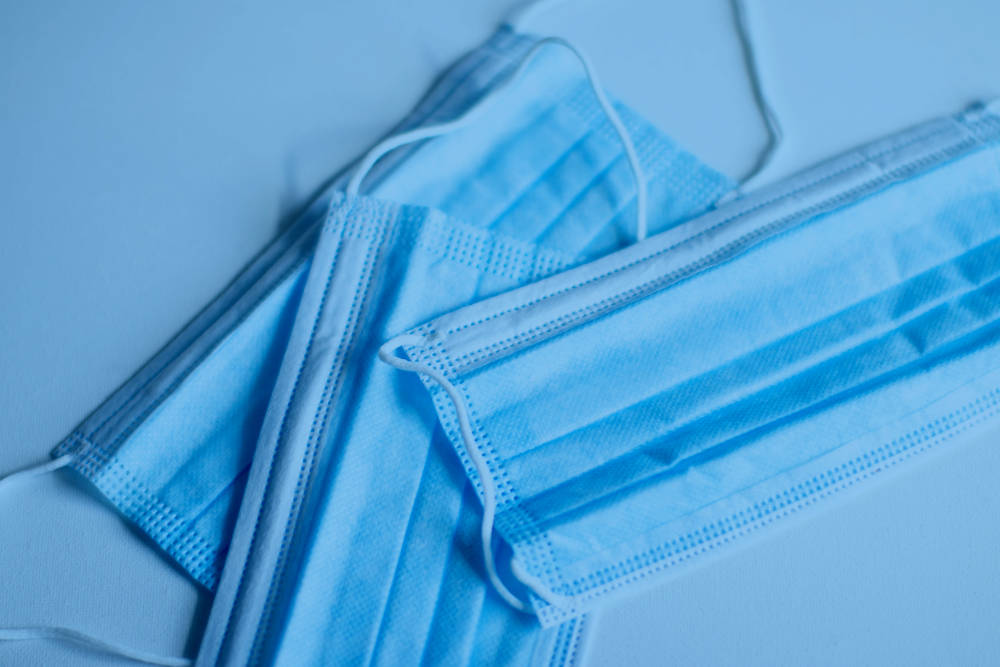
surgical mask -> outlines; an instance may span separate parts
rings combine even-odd
[[[486,584],[479,552],[475,501],[428,408],[415,410],[406,398],[419,387],[377,362],[376,351],[388,332],[411,326],[426,317],[539,279],[588,258],[588,253],[628,243],[641,230],[635,173],[644,172],[649,183],[649,229],[661,230],[675,224],[679,203],[697,201],[689,210],[704,209],[729,183],[685,158],[681,179],[669,175],[678,163],[676,150],[630,113],[622,125],[596,94],[570,49],[533,45],[513,63],[521,63],[495,93],[457,122],[425,131],[448,134],[421,147],[412,158],[439,164],[450,153],[470,175],[445,184],[430,183],[450,212],[354,195],[368,165],[393,146],[425,136],[419,132],[386,142],[363,161],[343,200],[335,202],[317,250],[261,436],[228,559],[199,656],[200,664],[303,664],[354,663],[519,664],[534,659],[559,662],[570,659],[580,623],[540,634],[533,618],[510,609]],[[469,221],[455,219],[459,203],[474,197]],[[633,150],[628,137],[641,138]],[[635,153],[642,169],[627,158]],[[684,196],[678,182],[691,186]]]
[[[246,470],[298,303],[319,226],[329,199],[327,195],[264,251],[234,282],[135,376],[80,425],[55,451],[55,455],[87,478],[196,580],[214,590],[245,483]],[[483,145],[482,163],[459,165],[458,154],[473,155],[450,137],[395,151],[376,166],[368,180],[380,195],[411,199],[459,211],[492,204],[493,218],[476,217],[474,221],[515,228],[526,216],[537,222],[528,207],[516,203],[518,188],[534,197],[532,207],[555,214],[561,198],[572,197],[573,180],[559,177],[588,170],[600,171],[598,181],[575,205],[607,213],[608,225],[578,228],[569,236],[559,224],[540,234],[541,244],[560,249],[570,263],[629,243],[635,233],[632,211],[609,211],[617,189],[633,187],[627,170],[608,162],[622,157],[614,132],[604,120],[574,62],[536,65],[536,69],[572,70],[573,84],[549,93],[550,108],[530,107],[527,90],[498,106],[490,126],[469,129],[461,138],[468,142],[486,135],[513,138],[512,130],[531,135],[516,146]],[[647,162],[657,214],[649,221],[654,232],[705,208],[731,186],[727,180],[676,147],[629,112],[620,108]],[[405,129],[460,114],[493,87],[535,41],[502,29],[483,47],[469,55],[447,74],[401,127]],[[547,183],[490,181],[492,175],[530,177],[531,170],[519,170],[517,154],[530,151],[535,162],[548,156],[565,163],[549,165],[557,177]],[[492,155],[505,157],[506,167],[480,173]],[[558,633],[571,641],[580,625],[572,623]],[[434,189],[442,180],[458,183],[449,194]],[[449,165],[456,174],[447,179]]]
[[[517,591],[546,627],[563,622],[618,595],[631,594],[926,450],[947,447],[954,434],[977,430],[1000,410],[1000,105],[996,104],[926,124],[862,148],[604,258],[428,321],[387,341],[381,355],[391,365],[419,374],[432,400],[409,396],[414,411],[431,401],[484,506],[483,536],[499,533],[513,554],[504,586]]]
[[[314,205],[243,271],[232,284],[145,366],[73,431],[53,454],[72,457],[69,465],[92,482],[107,498],[199,583],[214,590],[242,493],[246,472],[287,339],[320,225],[329,205],[329,194]],[[578,72],[569,65],[575,79],[558,91],[572,93],[567,99],[512,100],[496,109],[499,118],[464,133],[461,138],[482,148],[465,152],[453,136],[401,149],[378,163],[367,181],[371,191],[384,197],[427,204],[463,214],[478,206],[492,206],[498,227],[519,225],[524,213],[516,208],[502,215],[503,207],[528,191],[528,183],[503,181],[537,174],[543,159],[578,161],[610,159],[616,139],[591,100]],[[533,41],[504,29],[452,67],[401,126],[404,130],[460,115],[500,80]],[[640,123],[630,124],[641,132],[637,139],[659,150],[653,175],[672,186],[665,189],[667,213],[653,224],[699,211],[729,186],[725,179],[650,131]],[[615,225],[593,230],[593,240],[584,229],[571,240],[552,238],[542,241],[573,253],[620,247],[635,231],[623,227],[634,219],[625,212]],[[544,186],[530,193],[548,215],[569,192],[554,194]],[[506,160],[506,167],[485,174],[476,172],[497,155]],[[529,135],[519,144],[502,148],[494,143],[514,137],[519,128]],[[628,173],[618,169],[608,173],[622,187],[629,186]],[[573,188],[580,183],[569,180],[555,187]],[[518,160],[529,166],[517,170]]]

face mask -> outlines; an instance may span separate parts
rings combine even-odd
[[[301,219],[282,233],[230,286],[132,378],[73,431],[53,454],[72,456],[70,466],[85,477],[198,582],[214,590],[245,483],[245,476],[305,279],[318,228],[330,203],[328,195],[310,208]],[[460,145],[451,137],[397,150],[378,163],[367,181],[379,196],[412,201],[464,213],[476,206],[492,206],[495,225],[509,227],[519,224],[519,209],[502,215],[503,207],[528,188],[524,182],[510,184],[479,172],[488,160],[502,154],[508,167],[491,172],[508,179],[537,172],[514,169],[516,159],[553,158],[579,140],[579,150],[567,152],[563,159],[580,161],[610,159],[616,139],[591,100],[586,103],[578,69],[573,71],[575,97],[556,105],[549,96],[551,117],[541,116],[527,143],[472,154],[480,163],[458,160]],[[400,127],[404,130],[460,115],[501,79],[532,41],[504,29],[448,72]],[[702,209],[729,185],[726,180],[642,125],[626,119],[648,145],[657,147],[655,175],[666,185],[667,215],[653,219],[655,225]],[[551,236],[542,242],[574,253],[616,248],[628,241],[633,220],[625,211],[612,225],[593,230],[593,238],[584,230],[571,242]],[[524,120],[544,108],[505,105],[495,110],[505,115],[491,127],[479,125],[462,136],[480,146],[500,128],[512,135]],[[536,187],[533,196],[549,207],[561,201],[545,187]],[[622,188],[631,187],[626,172],[616,169],[608,173]],[[442,183],[450,184],[450,192],[441,191]]]
[[[246,470],[299,300],[327,198],[313,206],[250,265],[229,288],[59,446],[54,453],[89,480],[201,584],[214,590],[245,483]],[[608,214],[607,224],[578,227],[571,236],[558,224],[537,232],[541,245],[562,249],[568,261],[593,256],[628,243],[635,233],[633,211],[611,211],[612,199],[633,186],[626,170],[610,162],[622,158],[617,138],[596,107],[575,63],[537,61],[533,68],[572,71],[575,82],[558,104],[549,90],[550,109],[528,106],[525,94],[497,107],[490,132],[513,138],[510,123],[522,122],[519,132],[531,131],[529,139],[508,147],[484,144],[490,151],[462,167],[467,175],[454,177],[452,191],[443,194],[438,187],[449,165],[458,165],[457,156],[470,154],[451,136],[400,149],[379,162],[368,179],[380,195],[428,203],[456,211],[491,205],[492,217],[478,216],[474,222],[515,229],[524,219],[539,221],[509,187],[519,187],[534,197],[532,206],[555,215],[560,202],[574,196],[572,178],[557,178],[576,171],[604,169],[597,186],[583,192],[575,205]],[[626,110],[620,109],[649,170],[652,200],[658,212],[648,223],[656,231],[703,209],[731,186],[726,179],[677,148]],[[457,116],[491,89],[534,42],[504,29],[446,74],[401,128],[411,127]],[[533,172],[519,170],[516,155],[529,150],[535,160],[550,156],[556,180],[542,184],[515,180]],[[567,624],[557,635],[572,643],[580,624]],[[486,130],[481,126],[461,134],[463,142],[475,140]],[[486,169],[488,160],[505,157],[504,169]],[[500,180],[491,185],[490,176],[514,177],[513,186]]]
[[[742,199],[605,258],[439,317],[388,341],[381,354],[390,364],[419,374],[484,506],[483,538],[496,530],[513,552],[506,582],[548,627],[592,608],[613,594],[633,593],[787,516],[995,418],[1000,408],[1000,108],[996,104],[914,128],[821,165],[787,182]]]
[[[386,336],[439,313],[536,280],[631,240],[637,232],[634,171],[623,143],[573,55],[563,48],[533,49],[513,61],[522,63],[494,95],[458,121],[428,131],[452,133],[423,145],[408,159],[459,165],[457,178],[405,190],[392,176],[381,184],[398,188],[396,197],[443,201],[449,212],[354,195],[359,176],[348,185],[348,196],[335,202],[317,249],[263,428],[229,555],[199,655],[200,664],[397,664],[424,661],[434,664],[521,664],[535,659],[560,663],[570,660],[583,623],[570,623],[541,635],[532,616],[513,611],[485,582],[479,551],[477,503],[428,406],[416,407],[411,398],[420,384],[377,362],[376,351]],[[695,211],[723,192],[725,182],[684,157],[635,116],[626,113],[623,134],[639,139],[634,151],[649,182],[650,230],[667,229],[685,201],[703,192]],[[359,175],[384,151],[419,134],[382,144],[359,168]],[[453,212],[464,210],[476,217],[459,221]]]

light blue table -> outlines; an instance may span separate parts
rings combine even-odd
[[[511,2],[279,2],[0,1],[0,332],[0,473],[43,460],[54,443],[159,347],[273,235],[277,224],[321,180],[351,159],[401,117],[445,65],[489,34]],[[828,510],[600,616],[588,655],[592,664],[666,665],[933,665],[1000,664],[1000,509],[1000,428],[994,437],[954,447],[887,476],[881,484],[840,500]],[[974,99],[1000,96],[1000,5],[992,0],[953,2],[748,0],[766,84],[788,135],[768,177],[774,179],[830,154],[926,118],[955,111]],[[209,600],[86,487],[59,473],[0,492],[0,625],[60,624],[162,654],[194,653]],[[750,166],[765,136],[751,98],[726,2],[588,1],[556,9],[536,22],[539,30],[567,35],[588,52],[608,87],[706,161],[735,177]],[[107,664],[107,658],[50,643],[0,644],[0,665]]]

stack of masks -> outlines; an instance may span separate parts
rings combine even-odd
[[[445,135],[399,148],[375,164],[362,194],[345,194],[342,178],[151,361],[79,426],[56,450],[195,580],[216,593],[197,664],[577,664],[590,613],[613,595],[628,595],[798,509],[989,420],[1000,406],[1000,117],[989,107],[933,122],[836,158],[782,184],[714,206],[734,184],[677,146],[623,105],[615,104],[645,177],[638,186],[625,148],[573,53],[555,47],[542,50],[511,79],[536,40],[505,28],[446,72],[398,132],[455,119],[502,87],[502,96],[474,121]],[[638,187],[647,193],[649,239],[635,244]]]

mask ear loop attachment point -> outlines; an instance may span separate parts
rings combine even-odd
[[[502,581],[497,571],[492,544],[496,511],[496,492],[489,480],[492,479],[488,465],[475,443],[467,408],[459,390],[444,374],[429,366],[400,357],[395,352],[405,346],[425,344],[426,340],[421,336],[414,334],[404,334],[388,341],[379,348],[378,355],[380,360],[400,370],[423,374],[434,380],[446,392],[454,407],[465,449],[475,467],[483,494],[483,515],[481,525],[481,542],[486,573],[497,593],[514,608],[525,613],[533,613],[532,607],[512,593]],[[558,594],[547,589],[542,581],[525,570],[517,559],[513,558],[510,564],[511,572],[517,580],[547,604],[572,611],[576,602],[569,596]]]
[[[429,366],[400,357],[395,352],[404,346],[424,343],[423,337],[413,334],[406,334],[387,341],[378,350],[378,359],[399,370],[423,374],[435,381],[446,393],[454,406],[461,436],[467,453],[477,472],[483,497],[483,513],[480,533],[484,564],[487,576],[496,591],[510,606],[523,613],[533,613],[531,606],[516,596],[503,582],[498,573],[493,552],[493,535],[497,504],[496,491],[490,482],[491,477],[488,465],[475,443],[470,420],[465,403],[457,388],[444,374]],[[547,595],[536,580],[525,580],[516,573],[521,570],[512,563],[512,573],[542,599],[546,599]]]

